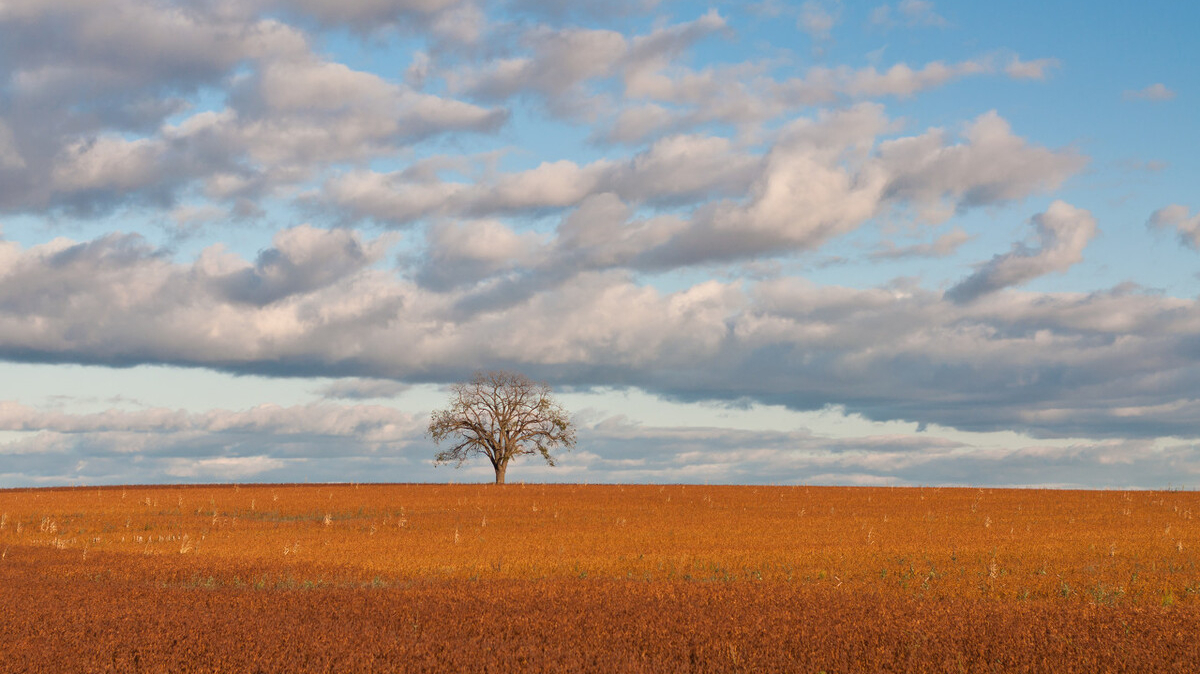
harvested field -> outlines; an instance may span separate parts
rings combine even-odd
[[[355,485],[90,488],[0,491],[0,659],[6,671],[1079,671],[1189,671],[1200,658],[1200,579],[1195,548],[1200,498],[1196,493],[884,488],[515,485]]]

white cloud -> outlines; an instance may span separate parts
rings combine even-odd
[[[1008,123],[993,111],[982,115],[965,126],[963,133],[964,143],[947,146],[944,132],[936,129],[919,136],[888,141],[881,144],[879,150],[880,159],[893,175],[887,189],[889,198],[903,198],[919,206],[929,220],[940,221],[954,211],[944,200],[951,197],[959,208],[998,203],[1019,199],[1030,194],[1054,189],[1086,165],[1086,158],[1069,149],[1056,151],[1031,145],[1013,133]]]
[[[1095,477],[1127,456],[1189,462],[1189,446],[1128,438],[1191,437],[1200,426],[1197,303],[1129,285],[1078,292],[1032,292],[1021,285],[1077,265],[1097,226],[1091,214],[1056,200],[1034,219],[1032,239],[987,260],[944,293],[946,265],[960,264],[981,214],[1002,220],[1032,195],[1052,194],[1089,163],[1079,150],[1036,143],[988,108],[1013,109],[1001,87],[982,87],[961,127],[950,108],[891,104],[975,77],[1044,80],[1061,66],[1053,57],[1024,60],[1001,45],[956,58],[929,32],[929,60],[882,62],[880,47],[859,64],[797,62],[786,44],[763,44],[762,20],[710,10],[679,20],[630,16],[654,7],[654,0],[486,3],[469,0],[255,0],[248,2],[15,0],[0,3],[0,211],[13,240],[0,240],[0,358],[15,362],[192,367],[239,374],[340,378],[317,393],[326,403],[235,411],[113,410],[90,415],[24,406],[0,408],[0,424],[21,437],[1,450],[21,457],[31,474],[59,476],[47,453],[82,461],[98,479],[122,473],[117,454],[143,456],[150,477],[301,479],[347,451],[347,475],[376,475],[374,461],[422,473],[403,451],[420,427],[382,407],[327,403],[395,397],[409,384],[450,382],[478,367],[513,367],[564,386],[632,386],[679,400],[774,403],[801,411],[841,405],[852,415],[977,430],[1016,429],[1040,436],[1082,435],[1074,450],[1031,440],[1017,453],[878,432],[843,441],[799,433],[739,435],[700,429],[593,427],[598,442],[638,447],[638,455],[587,454],[574,470],[626,476],[768,475],[774,467],[858,482],[927,474],[951,481],[994,460],[1027,471],[1039,456],[1065,471],[1077,460]],[[845,26],[841,2],[817,0],[757,9],[826,41]],[[882,28],[950,25],[931,1],[893,0],[870,14]],[[1174,204],[1152,214],[1148,223],[1200,248],[1200,215]],[[854,288],[815,282],[882,258]],[[1125,98],[1166,101],[1176,93],[1156,83]],[[670,465],[655,464],[644,439],[671,445]],[[923,276],[873,282],[882,269]],[[409,229],[380,236],[352,227]]]
[[[338,380],[322,388],[317,392],[325,399],[341,399],[360,400],[382,398],[393,398],[409,389],[409,386],[396,381],[364,378],[351,378]]]
[[[332,178],[315,199],[344,212],[398,226],[431,216],[481,218],[517,213],[533,213],[575,207],[594,194],[612,193],[627,201],[641,203],[687,203],[739,192],[751,182],[761,161],[722,137],[692,135],[664,137],[641,152],[622,160],[603,159],[582,166],[570,161],[545,162],[533,168],[517,172],[488,174],[470,182],[445,182],[420,170],[407,169],[387,174],[358,171]]]
[[[831,32],[837,21],[837,14],[815,0],[808,0],[800,7],[800,15],[797,21],[797,26],[815,40],[828,40],[831,36]]]
[[[334,284],[346,277],[356,274],[381,259],[393,241],[390,237],[382,237],[370,243],[364,242],[358,233],[350,230],[324,230],[304,225],[276,232],[272,247],[261,252],[253,265],[222,264],[223,269],[206,279],[212,288],[231,301],[264,305]]]
[[[1170,89],[1161,83],[1155,83],[1139,90],[1126,90],[1123,94],[1124,100],[1143,100],[1159,102],[1173,100],[1176,96],[1176,92]]]
[[[296,285],[267,305],[211,291],[212,279],[261,266],[212,250],[191,264],[174,263],[133,237],[78,243],[63,240],[25,250],[10,242],[0,244],[0,354],[26,361],[190,365],[246,373],[389,378],[406,382],[453,380],[483,366],[515,367],[560,385],[632,385],[685,400],[752,400],[814,410],[835,402],[870,419],[901,419],[973,430],[1022,429],[1041,435],[1140,436],[1186,435],[1200,420],[1200,406],[1189,403],[1200,380],[1188,342],[1200,329],[1198,303],[1122,288],[1088,294],[997,291],[960,305],[936,292],[909,285],[854,289],[783,278],[758,283],[705,281],[669,293],[639,285],[625,271],[583,272],[504,285],[503,276],[483,279],[478,286],[430,291],[371,267],[342,267],[340,252],[329,265],[338,270],[319,285]],[[160,412],[158,424],[208,432],[292,428],[313,433],[358,433],[387,415],[351,408],[267,408],[208,417]],[[1091,232],[1086,214],[1063,204],[1050,208],[1037,222],[1043,247],[1016,250],[980,270],[994,288],[1072,265]],[[85,418],[91,429],[133,430],[145,417]],[[290,245],[281,245],[289,260],[322,268],[327,262],[301,257]],[[14,428],[55,427],[53,419],[43,418]],[[615,204],[589,203],[600,214]],[[610,232],[585,228],[587,235],[613,236]]]
[[[212,410],[201,412],[150,408],[136,411],[111,410],[90,414],[72,414],[60,412],[49,412],[10,401],[0,401],[0,429],[11,431],[49,431],[57,433],[99,433],[121,432],[166,433],[200,432],[213,433],[242,432],[264,432],[281,435],[352,436],[379,442],[404,440],[418,428],[421,422],[412,415],[386,406],[362,405],[347,406],[319,403],[289,407],[265,404],[244,411]]]
[[[231,457],[223,457],[204,459],[177,458],[169,460],[163,471],[167,475],[178,478],[201,478],[208,477],[229,480],[244,480],[266,472],[279,469],[286,465],[284,461],[260,455],[261,456]]]
[[[1050,58],[1044,58],[1027,61],[1023,61],[1018,57],[1013,57],[1004,68],[1006,74],[1015,79],[1024,79],[1043,80],[1047,78],[1049,71],[1061,68],[1061,63],[1058,59]]]
[[[191,186],[205,184],[210,199],[257,197],[275,188],[306,181],[331,162],[357,161],[395,152],[405,146],[450,131],[492,132],[506,121],[506,112],[420,92],[312,54],[306,33],[281,21],[256,16],[259,6],[202,3],[194,6],[124,0],[102,6],[53,2],[24,4],[0,19],[0,39],[11,51],[9,70],[13,114],[0,122],[0,170],[11,170],[0,188],[0,210],[62,210],[81,215],[103,214],[128,203],[170,208]],[[189,96],[203,88],[217,88],[225,94],[226,108],[189,112]],[[409,12],[394,3],[357,4],[357,10]],[[70,51],[54,47],[69,42]]]
[[[932,242],[905,246],[897,246],[893,241],[884,241],[879,248],[871,253],[870,257],[876,259],[899,259],[913,257],[944,257],[954,254],[961,246],[972,238],[966,231],[959,227],[955,227],[949,232],[940,236]]]
[[[1181,243],[1194,249],[1200,250],[1200,213],[1189,215],[1189,209],[1185,206],[1178,204],[1171,204],[1153,212],[1147,223],[1149,227],[1157,229],[1171,228],[1175,230]]]
[[[1083,249],[1096,234],[1096,219],[1087,211],[1075,207],[1056,199],[1045,212],[1034,216],[1032,221],[1036,228],[1037,248],[1015,243],[1011,252],[995,256],[971,275],[947,291],[947,297],[957,302],[970,302],[984,295],[1004,288],[1022,284],[1034,278],[1053,272],[1062,272],[1081,261]]]
[[[561,116],[586,118],[602,111],[602,99],[583,86],[590,80],[624,77],[628,88],[645,74],[663,66],[667,60],[695,42],[725,28],[727,22],[713,9],[706,14],[690,22],[664,27],[647,34],[630,38],[611,30],[573,28],[557,29],[541,26],[528,30],[521,35],[521,49],[511,56],[493,59],[487,66],[458,68],[442,72],[452,91],[461,92],[486,101],[498,101],[522,94],[533,94],[545,100],[552,112]]]

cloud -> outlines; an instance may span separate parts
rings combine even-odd
[[[936,221],[951,214],[944,199],[953,198],[957,209],[1015,200],[1036,192],[1052,190],[1085,166],[1088,159],[1068,149],[1056,151],[1029,145],[1024,139],[1014,136],[1008,123],[993,111],[982,115],[966,125],[963,132],[965,143],[947,146],[944,132],[936,128],[920,136],[898,139],[882,143],[879,149],[880,160],[894,175],[886,190],[890,199],[902,198],[918,205],[929,219]]]
[[[276,2],[265,3],[281,10],[299,12],[331,25],[348,25],[356,29],[366,31],[377,30],[382,26],[395,26],[404,22],[416,21],[426,28],[432,18],[444,12],[450,11],[463,4],[462,0],[281,0]]]
[[[1156,229],[1174,228],[1181,244],[1200,251],[1200,213],[1189,215],[1189,209],[1185,206],[1178,204],[1171,204],[1153,212],[1147,223],[1148,227]]]
[[[658,6],[660,0],[574,0],[567,2],[560,0],[516,0],[510,4],[514,9],[558,22],[573,19],[605,19],[613,17],[622,17],[647,12]]]
[[[765,74],[765,66],[751,63],[711,66],[696,71],[674,63],[668,68],[643,69],[626,78],[625,102],[598,137],[609,142],[634,143],[666,133],[677,133],[716,122],[735,126],[743,136],[754,137],[759,133],[759,126],[769,121],[787,117],[790,113],[812,107],[888,98],[908,98],[964,78],[994,74],[998,69],[995,56],[987,55],[950,64],[933,60],[918,67],[901,62],[882,70],[874,65],[858,68],[846,66],[812,66],[798,76],[775,80]],[[1035,67],[1046,69],[1052,66],[1049,60],[1022,62],[1013,57],[1018,73],[1032,74]]]
[[[977,431],[1015,429],[1042,436],[1121,437],[1193,437],[1200,426],[1200,405],[1193,403],[1200,379],[1194,356],[1200,313],[1196,300],[1165,297],[1127,287],[1091,293],[992,292],[958,304],[942,293],[904,284],[859,289],[815,284],[798,278],[698,283],[669,292],[638,284],[626,270],[575,271],[507,284],[511,270],[469,286],[433,290],[369,265],[332,275],[320,286],[300,287],[266,305],[213,291],[213,279],[256,264],[223,252],[209,250],[192,262],[178,263],[133,236],[78,243],[62,240],[26,249],[8,241],[0,244],[0,355],[13,361],[118,365],[157,363],[272,375],[388,378],[403,383],[452,381],[485,367],[511,367],[561,386],[632,386],[680,400],[757,401],[802,410],[836,404],[872,420],[898,419]],[[1035,219],[1042,246],[1020,247],[981,268],[979,285],[989,290],[1069,266],[1090,234],[1086,214],[1063,204]],[[227,427],[317,428],[323,411],[264,411],[240,418],[222,416]],[[588,203],[592,218],[629,218],[612,199]],[[584,227],[575,236],[613,240],[614,232]],[[201,423],[187,416],[175,424],[192,429]]]
[[[17,146],[15,138],[10,127],[0,118],[0,170],[11,169],[20,169],[25,167],[25,162]]]
[[[832,238],[851,232],[870,219],[893,209],[916,208],[926,222],[940,222],[953,212],[1020,199],[1032,193],[1052,189],[1083,166],[1086,160],[1070,151],[1055,151],[1030,145],[1012,134],[1006,122],[994,113],[985,114],[967,126],[962,144],[948,145],[941,130],[875,144],[875,137],[889,127],[879,105],[863,104],[846,110],[819,115],[816,120],[799,119],[788,126],[762,162],[760,173],[741,200],[714,201],[700,206],[684,224],[670,219],[640,222],[638,239],[655,244],[627,262],[637,268],[660,269],[816,249]]]
[[[328,180],[322,193],[312,199],[344,215],[371,219],[394,226],[404,226],[428,217],[485,218],[511,214],[555,212],[578,205],[590,196],[610,192],[627,201],[655,205],[687,203],[740,192],[752,181],[760,161],[721,136],[681,135],[661,139],[642,151],[622,160],[604,159],[583,166],[567,160],[546,162],[525,171],[484,175],[471,182],[448,182],[415,167],[385,174],[358,170]]]
[[[266,404],[243,411],[215,410],[196,412],[152,408],[134,411],[111,410],[89,414],[72,414],[60,412],[49,412],[10,401],[0,401],[0,429],[11,431],[49,431],[57,433],[157,432],[162,433],[203,432],[211,433],[264,432],[284,435],[357,436],[379,442],[404,440],[419,425],[412,415],[388,407],[364,405],[347,406],[318,403],[289,407]]]
[[[713,9],[706,14],[690,22],[664,27],[644,35],[628,38],[616,31],[597,29],[535,27],[524,32],[512,56],[493,59],[489,65],[481,67],[458,67],[442,72],[451,90],[488,102],[502,101],[518,95],[534,95],[545,101],[552,113],[567,117],[588,117],[600,111],[601,99],[583,87],[587,81],[621,76],[628,80],[664,64],[667,59],[703,38],[725,28],[727,22]]]
[[[350,378],[336,381],[318,390],[318,394],[327,399],[338,399],[361,400],[381,398],[392,398],[409,389],[409,386],[399,382],[387,380],[360,378]]]
[[[1060,200],[1055,200],[1046,211],[1033,217],[1038,247],[1030,247],[1024,244],[1015,244],[1010,252],[995,256],[971,275],[947,291],[946,296],[954,302],[971,302],[984,295],[1004,288],[1022,284],[1037,277],[1053,272],[1063,272],[1082,260],[1082,251],[1097,232],[1095,219],[1088,211],[1074,207]]]
[[[25,4],[0,17],[0,42],[8,75],[6,117],[0,120],[0,211],[64,211],[73,216],[104,215],[125,204],[170,209],[188,191],[200,185],[211,200],[253,197],[308,180],[331,162],[356,161],[379,156],[449,131],[492,132],[505,122],[508,113],[422,92],[314,55],[303,30],[257,14],[261,6],[203,3],[187,6],[124,0],[100,6],[55,1]],[[224,93],[225,107],[191,109],[198,92],[215,90]],[[359,3],[357,9],[395,10],[400,3]]]
[[[831,36],[831,32],[837,21],[837,13],[831,11],[820,3],[813,0],[808,0],[800,7],[800,15],[797,21],[797,26],[806,33],[814,40],[828,40]]]
[[[884,4],[873,9],[869,15],[869,22],[873,25],[889,28],[901,23],[910,27],[921,26],[946,27],[949,23],[935,11],[933,2],[926,0],[902,0],[895,5]]]
[[[1076,265],[1096,228],[1090,214],[1058,201],[1034,219],[1033,239],[994,256],[944,293],[910,278],[846,288],[786,275],[842,254],[868,260],[961,255],[974,210],[1018,207],[1031,196],[1052,193],[1088,166],[1080,150],[1034,143],[995,112],[934,128],[888,114],[886,105],[973,78],[1044,79],[1060,66],[1054,58],[1023,59],[1007,50],[913,62],[799,65],[782,52],[754,47],[755,59],[703,47],[716,35],[753,43],[754,35],[715,9],[677,21],[633,17],[654,2],[594,3],[478,3],[473,0],[257,0],[245,2],[18,0],[0,8],[0,210],[19,234],[0,244],[0,359],[123,367],[143,363],[281,376],[338,378],[316,395],[350,401],[393,396],[409,384],[453,381],[480,367],[511,367],[568,387],[635,387],[674,399],[777,404],[804,411],[841,405],[850,415],[976,430],[1017,429],[1042,438],[1086,437],[1072,452],[1038,441],[1025,448],[1102,476],[1098,461],[1148,455],[1144,438],[1198,436],[1197,303],[1129,285],[1081,293],[1029,291],[1022,283]],[[328,453],[349,450],[347,475],[372,475],[372,452],[410,442],[385,410],[317,405],[202,415],[166,410],[52,417],[46,410],[9,409],[23,439],[5,447],[46,476],[50,452],[94,462],[92,476],[120,474],[117,452],[142,452],[155,476],[296,478],[328,466]],[[989,464],[950,456],[973,448],[874,436],[844,442],[793,434],[741,436],[704,429],[622,429],[615,424],[594,430],[613,444],[625,436],[671,443],[680,480],[763,458],[748,478],[782,465],[807,474],[870,481],[904,473],[925,453],[947,459],[925,469],[948,480]],[[872,13],[880,26],[946,26],[931,2],[895,0]],[[840,3],[793,6],[785,22],[826,37],[840,24]],[[1197,216],[1175,204],[1152,214],[1149,226],[1174,229],[1186,245],[1199,246]],[[838,457],[809,461],[788,449],[824,441]],[[390,73],[360,56],[354,40],[389,55]],[[589,460],[577,466],[630,476],[637,467]],[[275,236],[260,252],[240,250],[264,228]],[[1159,84],[1129,96],[1157,100],[1172,93]],[[1159,443],[1154,448],[1186,462],[1189,448]],[[720,445],[710,459],[689,464],[706,441]],[[399,454],[388,465],[426,476]],[[198,248],[201,232],[231,242]]]
[[[128,483],[130,479],[164,482],[222,480],[303,481],[305,475],[319,474],[344,479],[378,475],[381,468],[395,470],[393,479],[402,479],[410,448],[421,446],[422,418],[384,406],[317,403],[288,407],[266,404],[241,411],[222,410],[188,411],[151,408],[131,411],[112,409],[86,415],[43,410],[8,401],[0,401],[0,427],[17,435],[0,445],[8,469],[0,482],[17,484],[49,479],[70,482]],[[130,463],[136,464],[136,474],[130,474]]]
[[[304,225],[276,232],[273,246],[261,252],[253,265],[214,273],[210,279],[211,286],[230,301],[266,305],[299,293],[306,293],[335,283],[346,276],[355,274],[381,259],[392,242],[390,238],[383,237],[366,244],[357,232],[346,230],[324,230]]]
[[[1047,78],[1049,71],[1061,68],[1061,63],[1058,59],[1050,58],[1045,58],[1028,61],[1023,61],[1018,57],[1013,57],[1004,68],[1006,74],[1015,79],[1024,79],[1043,80]]]
[[[411,168],[389,174],[358,172],[341,176],[328,183],[323,197],[330,208],[401,227],[423,218],[462,218],[475,224],[435,224],[420,280],[437,288],[476,283],[491,275],[529,270],[560,278],[591,269],[625,268],[651,271],[776,256],[817,248],[881,215],[916,209],[921,221],[939,223],[955,212],[1012,201],[1055,187],[1087,161],[1070,151],[1035,147],[1013,134],[1005,121],[992,112],[966,126],[963,143],[951,144],[941,130],[879,142],[876,138],[895,127],[876,104],[861,104],[848,109],[795,120],[780,131],[765,155],[755,156],[724,138],[694,135],[671,136],[624,160],[604,159],[583,166],[564,161],[543,164],[523,172],[494,174],[473,183],[450,183]],[[522,213],[563,215],[554,239],[518,235],[492,218]],[[487,241],[485,257],[455,250],[472,241]],[[661,207],[665,212],[632,217],[631,207]],[[951,250],[952,240],[945,239],[940,250]]]
[[[171,459],[162,471],[167,475],[177,478],[217,478],[227,480],[242,480],[284,467],[286,463],[281,460],[259,455],[260,456],[222,457],[206,459],[195,459],[181,458]]]
[[[931,242],[906,246],[898,246],[890,241],[884,241],[881,246],[870,254],[871,259],[900,259],[918,257],[946,257],[952,255],[965,243],[974,238],[961,228],[957,227]]]
[[[518,233],[496,220],[469,220],[457,222],[443,221],[431,227],[427,237],[427,247],[417,274],[418,281],[424,286],[436,289],[447,289],[462,285],[473,285],[498,273],[525,266],[535,266],[544,246],[542,237],[532,232]]]
[[[1176,96],[1176,92],[1168,88],[1163,83],[1154,83],[1140,90],[1126,90],[1123,94],[1124,100],[1142,100],[1158,102],[1173,100]]]
[[[947,24],[946,20],[934,11],[934,3],[927,0],[902,0],[897,5],[897,9],[910,25],[920,25],[943,26]]]
[[[948,437],[936,430],[917,433],[864,430],[851,434],[827,435],[804,428],[782,431],[704,426],[671,426],[634,423],[622,416],[603,416],[580,424],[578,449],[560,454],[556,469],[533,463],[517,465],[522,477],[536,481],[669,483],[957,485],[1156,488],[1197,477],[1200,448],[1194,442],[1133,439],[1048,441],[1015,436],[1002,443],[986,436]],[[60,483],[121,484],[130,482],[129,463],[137,465],[136,481],[199,482],[218,480],[296,482],[315,474],[346,481],[490,481],[489,467],[478,461],[454,472],[432,466],[433,446],[421,437],[418,419],[405,420],[394,440],[378,443],[353,432],[316,435],[280,427],[230,430],[180,430],[153,422],[129,425],[137,431],[115,430],[120,413],[109,412],[109,425],[82,423],[67,414],[50,423],[75,429],[65,433],[55,430],[19,431],[20,437],[0,444],[6,467],[0,484]],[[14,413],[6,404],[0,404],[0,424]]]

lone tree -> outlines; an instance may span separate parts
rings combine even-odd
[[[435,464],[454,462],[458,468],[471,456],[481,454],[487,457],[495,469],[495,484],[503,484],[509,462],[517,456],[539,453],[551,467],[556,461],[549,451],[561,446],[569,449],[576,444],[575,429],[565,411],[551,396],[551,389],[544,383],[534,382],[522,374],[504,371],[480,371],[468,382],[455,384],[451,388],[452,395],[447,408],[432,412],[428,433],[438,446],[445,440],[455,443],[435,456]]]

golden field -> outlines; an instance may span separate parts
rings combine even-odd
[[[0,604],[9,618],[0,627],[0,659],[10,671],[59,671],[65,651],[78,671],[443,671],[458,669],[556,671],[1087,671],[1188,670],[1200,657],[1192,635],[1200,625],[1200,578],[1196,549],[1200,495],[1190,492],[1013,490],[995,489],[512,484],[508,485],[297,485],[114,487],[0,491]],[[62,639],[83,639],[64,651]]]

